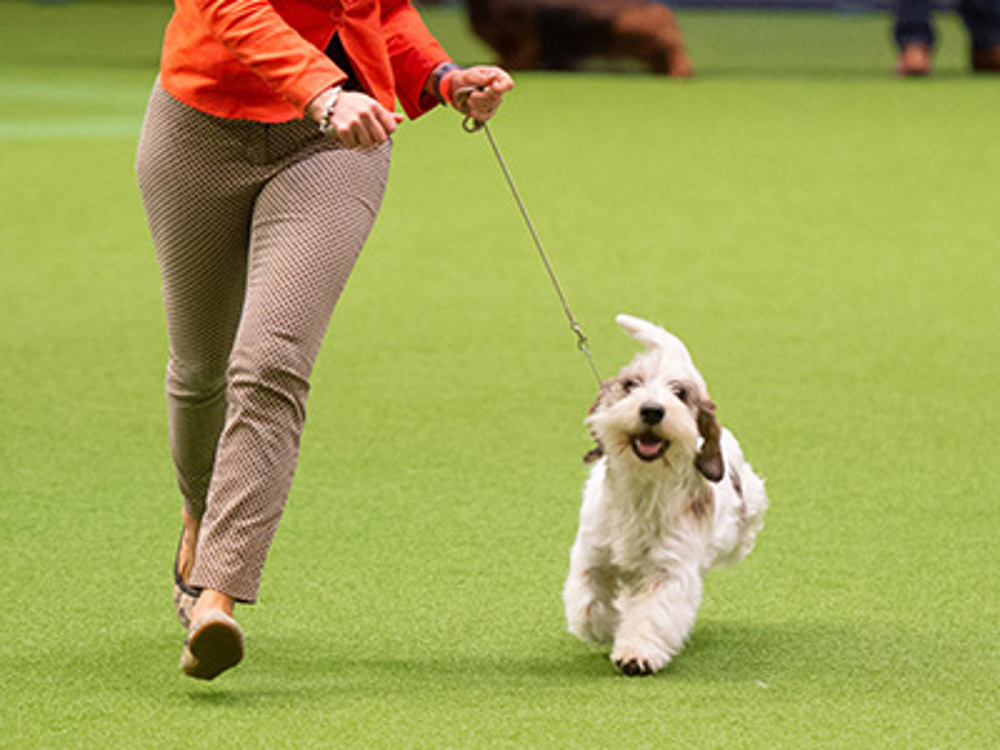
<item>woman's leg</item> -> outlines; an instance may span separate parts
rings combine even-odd
[[[235,600],[253,602],[256,598],[263,564],[283,509],[296,465],[311,372],[331,315],[378,213],[387,180],[391,144],[372,149],[320,148],[311,145],[312,152],[280,169],[260,191],[253,214],[245,301],[227,372],[227,413],[217,451],[191,584],[217,591]],[[272,147],[279,147],[282,131],[301,131],[301,122],[271,128]]]
[[[250,224],[257,188],[253,171],[239,147],[242,124],[213,119],[178,102],[157,86],[152,94],[138,150],[137,176],[160,268],[169,344],[166,386],[171,450],[187,516],[185,528],[202,518],[218,440],[226,411],[225,380],[227,364],[243,306]]]

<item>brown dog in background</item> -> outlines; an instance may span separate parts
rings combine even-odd
[[[690,77],[693,73],[681,31],[671,10],[657,0],[466,0],[473,31],[497,53],[499,65],[512,70],[540,69],[575,70],[587,58],[636,58],[652,73],[682,78]]]

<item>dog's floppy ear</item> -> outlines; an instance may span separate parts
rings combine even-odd
[[[699,432],[703,440],[701,448],[695,459],[695,466],[705,478],[712,482],[717,482],[721,480],[724,474],[724,463],[721,450],[721,430],[715,415],[715,404],[709,400],[701,400],[698,404],[697,424]]]

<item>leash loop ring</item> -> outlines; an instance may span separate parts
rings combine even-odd
[[[454,105],[457,110],[465,116],[462,122],[462,128],[468,133],[474,133],[483,128],[486,123],[477,120],[469,114],[468,101],[469,96],[474,92],[483,90],[483,87],[473,86],[466,86],[457,90],[454,94]]]

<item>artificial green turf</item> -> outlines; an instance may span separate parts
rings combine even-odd
[[[682,85],[635,74],[522,75],[494,129],[604,374],[611,374],[635,349],[611,323],[619,310],[654,318],[687,340],[728,423],[767,482],[773,503],[756,552],[735,571],[709,575],[702,613],[687,651],[655,679],[618,678],[605,656],[564,634],[559,594],[575,526],[592,382],[483,137],[463,135],[454,116],[438,112],[400,129],[386,207],[339,309],[315,376],[300,471],[268,565],[259,607],[241,610],[250,648],[246,664],[211,685],[187,682],[176,669],[182,634],[169,609],[169,570],[179,525],[165,436],[161,388],[165,349],[156,269],[131,173],[135,142],[168,5],[111,4],[46,7],[0,4],[0,494],[0,746],[5,747],[732,747],[985,748],[998,746],[997,435],[998,197],[997,80],[966,76],[961,28],[944,18],[938,75],[927,81],[894,81],[885,17],[687,12],[680,15],[700,77]],[[426,14],[459,60],[484,54],[454,10]]]

